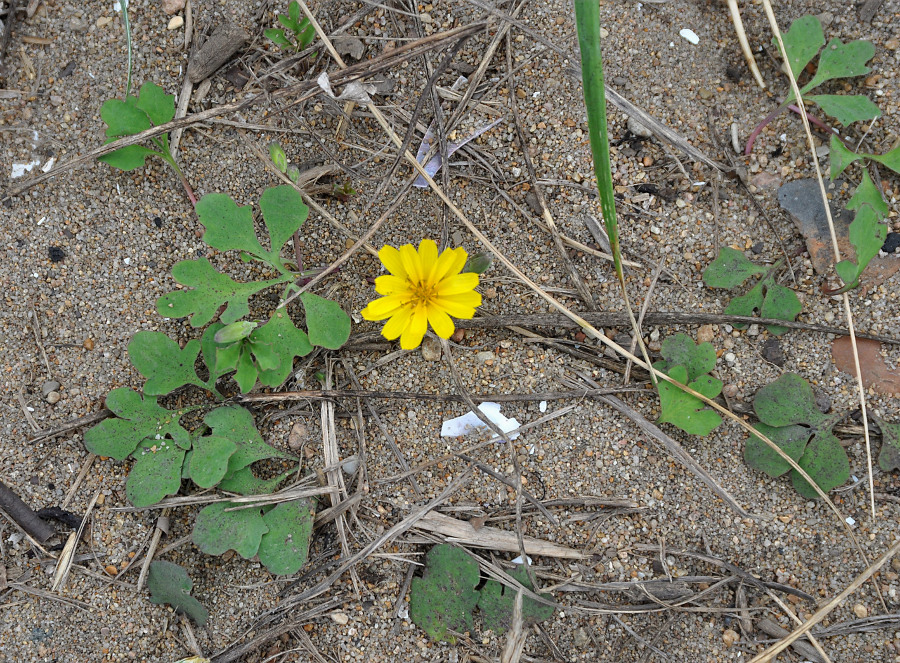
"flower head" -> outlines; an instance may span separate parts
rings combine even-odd
[[[449,338],[456,329],[450,316],[462,319],[471,319],[477,307],[481,305],[481,295],[474,291],[480,280],[476,273],[460,273],[466,263],[468,255],[463,248],[445,249],[439,256],[436,243],[428,238],[420,242],[418,252],[410,243],[398,249],[387,245],[379,251],[379,258],[390,273],[376,278],[375,283],[376,291],[383,296],[369,303],[361,312],[364,319],[371,320],[388,320],[381,332],[389,341],[399,337],[402,349],[413,349],[420,346],[429,324],[440,338]]]

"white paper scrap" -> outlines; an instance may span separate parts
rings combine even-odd
[[[442,422],[441,437],[455,437],[489,429],[473,412],[469,412],[464,415]],[[501,413],[499,403],[485,402],[478,406],[479,410],[492,422],[505,433],[509,433],[519,428],[521,424],[515,418],[508,418]],[[518,433],[514,433],[509,436],[513,440],[518,437]]]
[[[682,37],[691,43],[695,45],[699,43],[699,38],[696,33],[689,29],[682,29],[679,33],[681,37]]]
[[[516,564],[523,564],[523,560],[521,555],[513,559],[511,563]],[[532,565],[533,563],[532,559],[526,555],[525,559],[527,560],[527,565]]]
[[[36,160],[29,163],[13,163],[12,165],[10,178],[15,178],[22,177],[26,172],[30,172],[36,166],[40,165],[40,160]]]

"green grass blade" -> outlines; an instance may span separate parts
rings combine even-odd
[[[620,281],[624,281],[610,162],[606,110],[606,101],[600,39],[599,6],[596,0],[574,0],[576,22],[582,61],[582,76],[585,102],[587,110],[590,142],[600,198],[604,223],[614,260],[615,269]]]

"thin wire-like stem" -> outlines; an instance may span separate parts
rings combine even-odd
[[[126,99],[130,93],[132,82],[133,54],[132,39],[130,28],[130,22],[128,12],[128,0],[119,0],[122,8],[122,12],[123,24],[126,38],[127,54],[127,74],[126,91],[125,95]]]

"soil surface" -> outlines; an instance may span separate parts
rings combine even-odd
[[[191,629],[135,583],[160,512],[124,510],[128,464],[89,456],[79,426],[49,438],[41,434],[101,410],[110,389],[143,384],[127,355],[128,340],[139,330],[159,330],[184,342],[199,335],[186,321],[162,318],[155,300],[176,287],[170,271],[176,261],[203,256],[240,281],[256,269],[203,243],[200,223],[176,175],[157,159],[127,174],[94,160],[22,192],[0,205],[0,325],[0,476],[33,510],[57,506],[81,517],[94,501],[69,577],[60,591],[50,592],[56,558],[72,527],[53,521],[59,533],[39,549],[7,518],[0,519],[0,661],[174,661],[196,653],[236,661],[236,647],[266,635],[241,661],[497,661],[505,639],[476,627],[454,645],[432,642],[408,617],[409,570],[439,537],[414,528],[385,544],[312,600],[291,602],[337,567],[465,475],[467,482],[438,507],[447,515],[514,531],[515,493],[495,478],[514,475],[509,446],[493,443],[453,457],[484,437],[441,438],[441,423],[468,411],[465,403],[401,399],[336,399],[334,432],[342,458],[364,457],[361,469],[344,476],[348,496],[363,491],[338,528],[332,520],[314,532],[309,566],[291,578],[272,576],[256,559],[202,554],[189,540],[197,506],[174,508],[155,557],[185,566],[210,620]],[[534,571],[561,606],[526,642],[524,661],[747,661],[771,642],[762,619],[792,630],[788,608],[802,620],[842,591],[868,564],[825,504],[800,498],[787,478],[769,479],[743,462],[745,432],[728,422],[703,439],[660,424],[748,513],[738,514],[633,421],[597,399],[503,402],[503,414],[534,425],[512,442],[529,492],[546,503],[554,521],[528,507],[521,518],[524,534],[582,551],[581,560],[535,556]],[[846,327],[841,299],[824,297],[802,238],[776,198],[778,185],[815,175],[797,115],[781,115],[762,132],[750,157],[734,153],[731,126],[742,142],[786,93],[762,5],[743,3],[743,20],[768,89],[761,90],[750,76],[724,5],[716,1],[601,1],[606,78],[612,88],[718,162],[746,167],[750,189],[658,139],[634,135],[627,116],[610,104],[609,130],[623,249],[640,266],[629,268],[629,296],[637,308],[649,294],[648,310],[721,313],[731,294],[703,286],[700,275],[722,246],[734,246],[762,265],[789,255],[795,279],[782,268],[778,278],[803,300],[802,322]],[[558,0],[541,0],[492,11],[519,13],[509,35],[491,56],[473,101],[447,136],[452,142],[497,119],[498,124],[452,157],[445,185],[452,200],[528,276],[574,311],[588,311],[541,217],[533,190],[540,186],[560,233],[596,250],[566,248],[600,311],[624,311],[619,287],[584,219],[601,216],[593,185],[572,6]],[[4,192],[103,143],[100,106],[127,88],[126,40],[118,4],[43,0],[31,18],[21,13],[12,28],[0,98],[0,167]],[[197,197],[220,191],[249,206],[279,180],[254,151],[277,139],[299,168],[340,163],[312,197],[355,237],[364,234],[410,180],[407,164],[383,181],[398,152],[364,106],[342,120],[343,104],[320,95],[299,104],[262,97],[253,107],[189,126],[176,156]],[[624,384],[606,352],[568,326],[469,330],[452,344],[453,360],[471,394],[524,395],[586,387],[582,375],[607,388]],[[329,373],[336,388],[458,394],[447,360],[385,342],[358,313],[373,296],[379,261],[363,250],[314,289],[336,300],[355,319],[348,347],[299,359],[285,390],[320,389],[317,373]],[[677,331],[712,342],[730,405],[743,416],[757,390],[787,371],[808,379],[825,410],[848,413],[859,408],[854,380],[833,365],[829,335],[795,330],[776,338],[784,359],[773,363],[772,336],[761,326],[741,330],[724,324],[643,326],[652,352]],[[443,123],[458,109],[454,81],[474,74],[502,21],[480,1],[380,5],[325,1],[309,5],[327,33],[349,36],[348,64],[459,25],[489,20],[488,29],[467,40],[436,80]],[[192,41],[227,17],[252,37],[235,59],[193,90],[189,115],[339,69],[322,47],[293,66],[271,70],[287,56],[262,37],[280,4],[220,0],[191,3]],[[869,22],[852,3],[782,2],[775,10],[783,31],[802,14],[820,15],[827,38],[868,39],[875,45],[872,73],[831,90],[864,92],[884,111],[867,136],[872,152],[886,152],[900,137],[900,1],[884,0]],[[820,628],[850,623],[849,632],[822,632],[818,640],[833,661],[900,661],[900,560],[895,559],[827,616]],[[845,425],[854,487],[831,494],[869,562],[883,554],[897,537],[900,487],[897,471],[875,476],[876,518],[869,513],[865,443]],[[134,88],[149,80],[180,96],[187,70],[186,27],[153,0],[130,2]],[[375,75],[374,101],[402,137],[418,100],[425,97],[412,139],[413,152],[435,114],[428,79],[448,51],[441,48]],[[397,246],[430,237],[477,252],[476,241],[429,189],[413,188],[370,244]],[[287,451],[292,430],[305,473],[323,467],[323,405],[317,399],[253,405],[264,439]],[[546,303],[496,261],[480,284],[486,315],[548,313]],[[897,337],[900,275],[850,297],[857,330]],[[326,267],[353,244],[348,236],[313,211],[300,233],[299,249],[308,268]],[[680,593],[656,597],[612,584],[681,578]],[[651,422],[660,415],[657,396],[647,391],[619,395]],[[898,231],[900,179],[881,168],[894,231]],[[885,418],[900,419],[898,399],[870,392],[867,406]],[[531,181],[509,103],[515,103],[538,182]],[[861,174],[852,168],[835,200],[843,203]],[[395,444],[409,468],[452,454],[405,479]],[[490,550],[477,553],[506,567],[516,553]],[[278,300],[275,293],[254,299],[255,311],[269,311]],[[170,406],[198,396],[186,390],[164,401]],[[814,652],[782,654],[782,660],[809,660]],[[687,27],[700,38],[695,45],[678,34]],[[347,182],[356,195],[330,195]],[[605,328],[613,338],[630,330]]]

